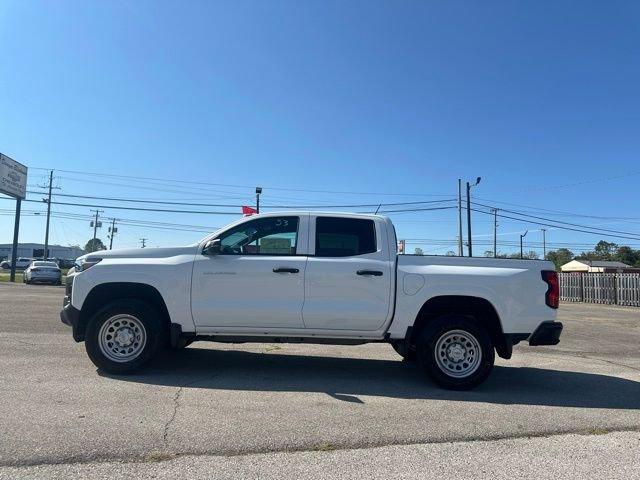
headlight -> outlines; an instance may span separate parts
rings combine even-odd
[[[77,269],[78,270],[82,272],[102,261],[102,258],[90,257],[83,259]]]

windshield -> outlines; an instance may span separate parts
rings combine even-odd
[[[34,263],[33,261],[33,266],[40,267],[56,267],[57,269],[58,265],[54,262],[42,261],[35,261]]]

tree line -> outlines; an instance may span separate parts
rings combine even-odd
[[[640,267],[640,251],[631,247],[601,240],[595,245],[593,250],[584,252],[577,254],[566,248],[548,251],[546,255],[546,259],[552,261],[559,272],[561,266],[573,260],[585,260],[618,261],[631,266]],[[522,259],[540,259],[540,255],[537,251],[530,250],[523,253]],[[507,254],[498,251],[497,258],[509,258],[520,259],[520,253],[516,252]],[[483,253],[485,257],[494,257],[493,250],[487,250]],[[455,252],[449,251],[446,255],[455,255]]]
[[[592,251],[585,252],[575,255],[571,250],[564,248],[547,252],[547,259],[553,262],[559,271],[560,266],[572,260],[589,260],[618,261],[626,264],[632,266],[640,267],[640,251],[627,246],[601,240],[597,243]]]

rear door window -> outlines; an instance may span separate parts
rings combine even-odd
[[[316,220],[316,244],[315,255],[321,257],[343,257],[363,255],[376,252],[377,249],[376,244],[375,225],[373,220],[366,219],[331,217],[318,217]]]

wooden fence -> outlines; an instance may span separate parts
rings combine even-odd
[[[640,273],[559,273],[561,300],[572,302],[583,302],[632,306],[640,306]]]

